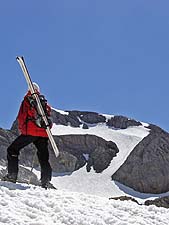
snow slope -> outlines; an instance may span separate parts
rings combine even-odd
[[[58,125],[54,125],[51,132],[55,135],[81,134],[89,134],[98,136],[103,138],[108,141],[112,141],[116,143],[119,149],[119,153],[117,155],[112,161],[109,167],[101,173],[96,173],[91,170],[91,172],[87,174],[85,167],[77,171],[70,175],[70,174],[62,176],[57,176],[57,173],[53,178],[53,183],[60,189],[64,188],[70,191],[81,192],[88,194],[91,194],[103,197],[108,197],[115,196],[124,195],[124,191],[120,190],[118,183],[111,180],[111,177],[116,171],[124,162],[130,153],[133,149],[143,138],[149,134],[149,130],[143,126],[148,124],[144,124],[141,126],[130,127],[124,130],[120,129],[112,129],[105,125],[105,123],[101,123],[94,125],[88,125],[89,129],[76,128],[69,126]],[[107,119],[113,117],[110,115],[106,115]]]
[[[39,187],[36,188],[25,185],[18,184],[14,185],[10,184],[5,184],[1,182],[0,191],[0,225],[6,224],[15,225],[132,225],[130,224],[139,225],[168,225],[169,215],[169,211],[164,208],[159,208],[155,206],[141,206],[130,201],[126,202],[123,202],[119,200],[109,200],[106,198],[75,192],[71,192],[64,190],[45,190]],[[18,188],[15,190],[9,190],[9,188]]]

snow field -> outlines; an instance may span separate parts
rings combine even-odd
[[[25,185],[21,185],[24,190],[17,189],[15,190],[10,190],[6,187],[0,185],[0,224],[21,225],[92,225],[127,225],[131,224],[138,225],[155,225],[153,224],[163,225],[168,224],[169,212],[166,208],[160,208],[153,206],[141,206],[131,201],[109,200],[106,198],[74,192],[69,192],[65,190],[45,190],[39,187],[30,187]]]

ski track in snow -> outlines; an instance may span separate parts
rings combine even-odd
[[[169,216],[169,211],[164,208],[159,208],[155,206],[141,206],[131,201],[109,200],[106,198],[74,192],[69,192],[65,190],[44,190],[39,187],[30,187],[23,184],[25,190],[10,190],[6,187],[2,186],[0,188],[0,224],[21,225],[92,225],[128,225],[132,224],[137,225],[155,225],[153,224],[163,225],[168,224]]]

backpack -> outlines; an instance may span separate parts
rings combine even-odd
[[[42,117],[43,116],[39,114],[37,107],[37,103],[35,99],[31,96],[27,96],[27,99],[30,105],[30,107],[35,109],[36,113],[37,114],[33,117],[27,117],[27,121],[30,120],[34,122],[38,127],[45,128],[45,130],[47,126],[44,121]],[[51,118],[49,114],[50,113],[49,108],[50,108],[47,103],[47,100],[46,100],[44,95],[39,95],[39,98],[43,109],[45,114],[48,121],[48,126],[50,127],[52,126],[52,122]]]

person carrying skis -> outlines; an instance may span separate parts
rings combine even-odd
[[[23,100],[21,105],[19,111],[17,118],[18,122],[18,127],[21,134],[19,135],[7,149],[7,159],[8,163],[7,167],[8,173],[3,177],[3,181],[8,181],[16,183],[17,179],[18,171],[18,159],[20,150],[32,142],[36,146],[37,150],[37,154],[41,169],[41,186],[46,189],[51,188],[52,184],[50,183],[52,175],[52,170],[49,162],[48,141],[48,137],[46,132],[45,125],[42,118],[37,111],[36,102],[29,89]],[[33,83],[34,89],[37,95],[38,94],[45,113],[48,119],[49,124],[51,129],[52,123],[49,118],[51,111],[51,107],[47,103],[47,101],[43,95],[40,95],[40,90],[39,86],[35,83]]]

